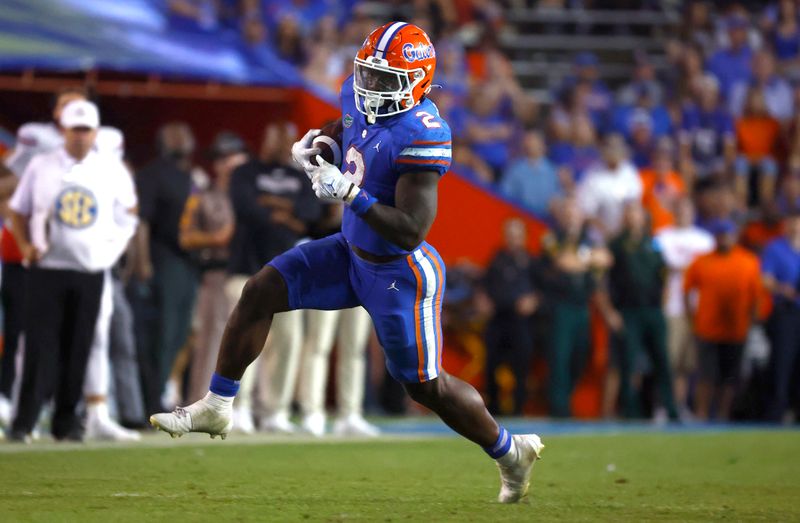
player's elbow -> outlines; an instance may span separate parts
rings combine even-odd
[[[415,234],[409,233],[400,238],[395,242],[398,246],[407,251],[413,251],[423,242],[425,238],[425,234]]]

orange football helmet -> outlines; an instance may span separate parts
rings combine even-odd
[[[427,34],[417,26],[403,22],[390,22],[373,31],[365,40],[354,61],[354,82],[355,102],[358,110],[373,124],[376,118],[394,115],[407,111],[419,103],[430,90],[436,65],[436,56],[434,48]]]

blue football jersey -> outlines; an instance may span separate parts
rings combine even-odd
[[[451,134],[449,126],[440,116],[436,105],[427,98],[410,110],[393,116],[378,118],[375,124],[368,124],[365,116],[358,111],[355,104],[352,75],[344,81],[341,91],[342,122],[343,126],[342,147],[343,154],[342,171],[346,177],[372,195],[382,204],[394,206],[396,183],[402,174],[415,171],[434,171],[442,175],[448,170],[451,162]],[[347,241],[368,252],[378,255],[408,254],[408,251],[384,239],[350,209],[345,207],[342,226],[342,231]]]

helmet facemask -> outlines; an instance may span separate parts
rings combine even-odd
[[[355,101],[358,111],[365,115],[370,123],[374,123],[378,117],[390,116],[404,112],[412,108],[416,103],[413,96],[413,91],[417,84],[423,80],[425,75],[422,69],[407,70],[389,66],[386,60],[371,56],[364,59],[356,58],[354,62],[354,85]]]

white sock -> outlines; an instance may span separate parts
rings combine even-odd
[[[108,407],[107,402],[103,401],[101,402],[97,402],[87,403],[86,410],[87,408],[87,417],[91,417],[105,421],[111,418],[108,412]]]
[[[519,458],[518,453],[518,449],[512,436],[511,439],[511,444],[509,449],[507,453],[496,460],[500,465],[506,466],[510,466],[516,463]]]
[[[215,393],[209,391],[203,399],[203,401],[219,411],[228,411],[232,410],[234,398],[234,396],[222,396]]]

